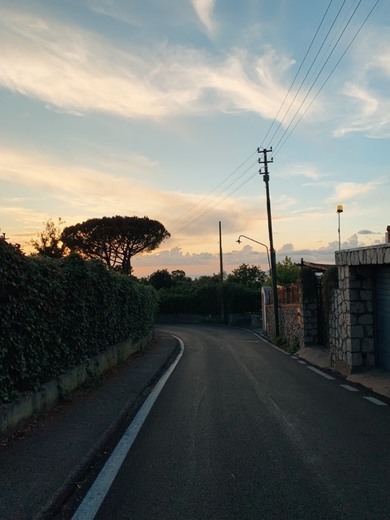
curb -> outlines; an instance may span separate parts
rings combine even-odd
[[[42,416],[57,405],[61,398],[66,398],[76,389],[86,383],[95,380],[109,370],[128,359],[130,355],[143,350],[151,341],[153,337],[153,332],[135,343],[130,340],[122,342],[110,347],[105,351],[93,357],[85,363],[76,367],[44,384],[38,390],[25,393],[14,402],[0,405],[0,440],[16,431],[33,418],[37,418]]]
[[[114,441],[117,436],[124,430],[140,408],[150,392],[157,382],[176,358],[180,350],[180,343],[175,339],[175,346],[163,363],[158,368],[152,377],[147,381],[136,399],[124,407],[113,423],[110,423],[106,431],[85,456],[80,461],[77,467],[68,476],[61,487],[48,501],[34,517],[33,520],[49,520],[55,517],[57,512],[74,490],[75,482],[79,481],[86,473],[91,463],[103,449],[107,445]]]

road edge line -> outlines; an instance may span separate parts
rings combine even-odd
[[[176,358],[164,373],[148,396],[130,424],[108,459],[81,503],[72,517],[72,520],[93,520],[110,488],[114,479],[131,448],[142,426],[159,395],[181,358],[184,351],[184,343],[179,337],[172,335],[179,342],[180,350]]]

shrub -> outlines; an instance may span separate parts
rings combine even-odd
[[[52,258],[24,256],[17,247],[0,239],[0,400],[7,401],[18,391],[31,390],[63,372],[81,363],[112,345],[130,338],[136,341],[152,331],[157,305],[156,293],[153,288],[138,284],[128,276],[108,271],[100,261],[86,261],[76,255],[57,260]]]

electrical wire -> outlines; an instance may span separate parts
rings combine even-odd
[[[328,81],[351,46],[364,26],[374,10],[378,4],[380,0],[376,0],[376,2],[356,32],[346,48],[318,90],[312,100],[288,134],[285,138],[283,142],[279,145],[277,150],[274,156],[278,154],[286,142],[305,115],[312,105],[315,100],[323,89]]]
[[[240,189],[256,176],[258,172],[250,174],[237,186],[222,198],[221,197],[253,168],[257,161],[241,173],[240,169],[256,154],[256,150],[227,177],[194,205],[172,222],[173,233],[181,231],[202,217]],[[294,115],[284,130],[274,149],[274,156],[276,156],[320,93],[374,10],[380,0],[377,1],[329,74],[296,123],[292,126],[306,101],[329,61],[361,3],[360,0],[344,26],[345,17],[342,23],[343,30],[333,45],[331,50],[320,68],[319,72],[314,71],[315,77]],[[330,0],[306,52],[292,81],[285,97],[270,126],[262,142],[264,143],[277,121],[307,58],[322,27],[334,0]],[[344,0],[324,38],[299,87],[278,125],[277,129],[273,134],[271,140],[275,139],[292,106],[303,87],[336,23],[347,1]],[[223,187],[237,172],[240,172],[228,185],[216,193],[218,189]]]
[[[328,56],[325,60],[320,70],[315,77],[310,87],[296,111],[293,117],[276,144],[274,149],[277,151],[279,145],[293,123],[298,114],[301,110],[304,104],[315,85],[321,74],[334,52],[346,30],[350,24],[357,10],[361,3],[361,0],[359,1],[356,6],[348,20],[343,30],[337,39],[330,52]]]
[[[172,232],[177,232],[187,227],[188,224],[198,220],[205,214],[212,209],[216,207],[220,204],[239,189],[249,182],[255,175],[253,174],[236,188],[231,192],[221,199],[219,198],[240,179],[254,167],[257,163],[257,160],[246,169],[238,178],[233,181],[225,188],[215,197],[202,207],[195,211],[182,222],[178,222],[177,226],[173,225]],[[191,209],[193,209],[197,206],[195,206]],[[253,156],[256,152],[251,155]],[[210,208],[211,204],[213,206]]]
[[[288,114],[291,108],[303,86],[322,49],[323,46],[339,16],[343,7],[347,0],[344,0],[326,35],[309,68],[293,98],[284,114],[271,138],[269,148]],[[277,119],[286,100],[288,96],[291,91],[297,77],[311,49],[323,23],[330,8],[333,0],[331,0],[315,33],[310,44],[308,49],[294,78],[292,82],[284,100],[276,115],[274,120],[270,128],[272,128],[273,124]],[[264,138],[263,141],[264,143],[266,138]],[[267,137],[269,133],[268,131],[266,137]]]

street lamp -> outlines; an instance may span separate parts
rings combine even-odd
[[[338,222],[338,231],[339,247],[339,251],[341,248],[341,243],[340,226],[340,215],[343,211],[343,205],[339,205],[337,206]]]
[[[243,237],[249,240],[261,245],[265,247],[267,252],[267,256],[269,268],[270,274],[271,272],[271,267],[269,253],[269,249],[267,245],[263,243],[253,239],[249,237],[244,235],[240,235],[237,240],[237,244],[238,242],[240,245],[241,241],[240,238]]]

